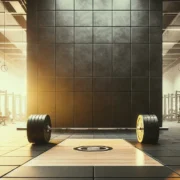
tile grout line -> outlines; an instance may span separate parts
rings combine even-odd
[[[57,72],[56,67],[56,62],[57,64],[56,59],[57,61],[56,55],[57,57],[56,53],[57,49],[56,51],[56,36],[57,38],[56,33],[57,33],[56,30],[57,14],[57,9],[56,11],[57,6],[56,8],[56,2],[54,2],[55,4],[54,3],[55,7],[55,40],[54,49],[55,47],[54,52],[54,57],[55,55],[54,59],[55,57],[54,61],[55,59],[55,96],[54,94],[55,98],[55,120],[54,124],[55,122],[55,127],[57,127],[56,111],[57,110],[56,105],[57,107],[57,102],[56,104],[57,98],[56,100],[57,96],[57,93],[56,92],[58,92],[57,89],[57,79],[58,79],[56,75],[57,74],[56,70]]]
[[[91,51],[92,55],[92,127],[94,127],[94,112],[93,111],[94,107],[93,102],[94,104],[94,72],[93,74],[94,68],[94,0],[91,0],[92,4],[92,53]]]
[[[14,168],[16,169],[13,169],[2,176],[0,176],[0,178],[1,178],[12,172],[21,167],[30,161],[36,158],[49,150],[50,150],[59,144],[56,144],[56,145],[47,150],[46,150],[42,153],[35,157],[33,157],[29,160],[20,165],[16,166],[18,165],[13,165],[18,167]],[[69,138],[67,138],[62,141],[61,142],[65,141],[67,139]],[[23,147],[25,147],[24,145]],[[9,166],[8,164],[7,166]]]
[[[111,7],[112,5],[111,10],[111,43],[112,41],[111,48],[111,73],[110,71],[111,75],[110,79],[111,91],[113,88],[113,81],[114,79],[113,76],[114,78],[113,73],[113,67],[114,53],[113,55],[114,51],[113,49],[114,45],[114,36],[113,29],[114,31],[113,24],[113,10],[114,0],[111,1]],[[113,111],[114,113],[114,108],[113,103],[114,105],[113,99],[114,101],[114,94],[112,90],[111,93],[111,110],[112,108],[111,116],[112,120],[111,127],[114,127],[114,115]]]
[[[149,115],[151,113],[151,109],[150,106],[151,107],[150,103],[151,95],[151,89],[150,91],[151,87],[151,81],[150,83],[151,79],[151,74],[150,69],[151,71],[150,62],[150,44],[151,46],[150,37],[150,27],[151,29],[150,22],[150,0],[149,1],[149,5],[148,3],[149,7],[148,14],[149,15],[148,22],[148,27],[149,25],[148,30],[149,35],[148,38],[148,65],[149,67],[148,68],[149,72],[148,77],[149,75],[148,81],[149,79],[149,84],[148,82],[149,88],[148,86],[149,90],[148,96],[149,104],[148,102],[149,106],[148,108],[149,108]]]
[[[130,81],[131,85],[130,100],[130,107],[131,105],[130,110],[130,121],[129,124],[131,128],[132,125],[132,93],[133,95],[132,88],[132,81],[133,83],[132,74],[132,33],[131,35],[132,31],[132,25],[131,20],[132,22],[132,16],[131,18],[132,14],[131,5],[131,0],[129,0],[130,4],[130,8],[129,6],[130,10],[130,46],[129,44],[130,51],[130,58],[129,56],[130,60]]]
[[[76,46],[75,48],[76,43],[75,40],[76,42],[75,38],[76,30],[75,22],[76,24],[75,17],[76,13],[75,4],[75,0],[73,0],[73,17],[74,15],[73,20],[73,35],[74,33],[73,38],[73,127],[75,127],[75,99],[76,93],[75,89],[76,73],[76,67],[75,56]]]

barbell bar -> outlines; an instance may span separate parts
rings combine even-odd
[[[18,127],[17,130],[27,130],[27,137],[29,142],[38,144],[39,143],[48,143],[51,137],[51,131],[54,130],[136,130],[136,133],[138,142],[142,143],[146,143],[153,144],[157,143],[159,138],[159,131],[162,130],[167,130],[170,128],[166,127],[159,127],[159,124],[158,119],[156,115],[139,115],[137,119],[136,126],[136,128],[131,127],[113,128],[58,128],[52,128],[51,125],[51,120],[49,115],[32,115],[28,118],[27,127],[28,128]]]
[[[138,130],[144,130],[144,128],[131,128],[127,127],[119,128],[53,128],[49,126],[48,125],[47,130],[52,130],[50,131],[55,130],[74,130],[74,131],[78,130],[76,131],[81,130],[120,130],[125,131],[129,131],[133,130],[131,131]],[[20,131],[22,130],[23,131],[28,129],[25,127],[17,127],[17,130]],[[159,127],[159,130],[166,131],[164,130],[169,130],[169,128],[167,127]]]

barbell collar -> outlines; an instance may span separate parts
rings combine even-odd
[[[18,131],[22,131],[27,130],[27,128],[19,127],[17,127],[16,130]]]

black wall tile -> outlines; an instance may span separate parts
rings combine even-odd
[[[130,0],[120,0],[122,1],[117,0],[113,0],[113,10],[130,10]]]
[[[39,11],[38,14],[38,24],[40,27],[43,26],[55,26],[55,12],[53,11]]]
[[[98,91],[106,92],[111,91],[112,87],[112,85],[111,78],[94,78],[93,81],[93,91],[100,92]]]
[[[111,127],[113,126],[112,119],[112,97],[111,93],[107,92],[94,92],[93,95],[93,127]]]
[[[92,11],[76,11],[75,14],[75,26],[92,26]]]
[[[130,11],[113,11],[113,26],[130,26]]]
[[[147,44],[133,44],[132,47],[132,76],[139,76],[144,77],[142,76],[146,77],[149,76],[149,45]]]
[[[38,49],[37,58],[40,64],[45,62],[54,63],[55,63],[55,45],[51,44],[38,44],[38,48],[37,46]]]
[[[102,45],[94,45],[94,49],[93,56],[94,54],[93,65],[93,75],[96,76],[106,77],[111,76],[111,60],[112,50],[112,46],[110,45],[104,45],[100,44]]]
[[[27,91],[30,92],[37,92],[37,88],[38,90],[37,85],[38,85],[37,74],[34,74],[32,73],[30,65],[27,64],[29,68],[29,70],[27,72],[27,80],[28,78]],[[37,70],[36,71],[37,73]]]
[[[94,27],[94,36],[93,34],[94,39],[94,43],[112,43],[112,32],[111,27]]]
[[[162,43],[162,27],[150,27],[150,43]]]
[[[37,96],[38,95],[37,90],[33,92],[31,92],[29,91],[27,95],[28,107],[27,106],[28,114],[26,115],[37,114],[38,113],[38,109],[37,104],[38,103]]]
[[[112,100],[113,106],[113,126],[116,127],[129,127],[130,125],[130,111],[129,113],[131,106],[131,97],[130,92],[115,92],[114,91]]]
[[[56,30],[56,43],[73,43],[74,41],[74,37],[73,39],[74,33],[74,28],[72,27],[57,27]]]
[[[130,27],[113,27],[113,43],[130,43]]]
[[[90,91],[88,92],[92,91],[92,78],[75,78],[75,91],[80,91],[81,92],[86,91]]]
[[[45,91],[43,92],[38,92],[37,97],[38,97],[38,101],[37,103],[38,107],[38,111],[37,114],[41,114],[42,111],[42,114],[49,114],[51,118],[53,125],[54,125],[53,119],[55,119],[55,92],[51,92]]]
[[[56,122],[56,126],[61,127],[73,127],[74,125],[73,119],[74,109],[74,97],[73,92],[56,92],[56,117],[57,121]]]
[[[136,118],[139,113],[149,113],[149,100],[145,98],[151,98],[151,112],[157,114],[160,119],[162,117],[159,103],[154,110],[153,103],[161,96],[152,93],[160,94],[161,90],[162,66],[162,38],[161,34],[162,8],[162,0],[142,0],[54,0],[40,0],[36,1],[28,0],[27,19],[28,60],[27,65],[28,93],[33,92],[36,96],[34,105],[28,97],[29,108],[28,106],[28,113],[50,113],[54,125],[64,127],[68,126],[71,127],[78,126],[83,127],[90,126],[103,127],[135,126]],[[50,103],[47,107],[42,102],[47,101],[46,95]],[[132,95],[132,106],[130,103]],[[70,104],[66,104],[69,100]],[[137,95],[136,93],[142,93]]]
[[[76,44],[75,47],[75,76],[83,77],[83,76],[87,77],[85,76],[92,76],[92,45],[90,44]]]
[[[53,77],[39,77],[38,80],[38,91],[55,91],[55,78]]]
[[[112,91],[116,92],[121,91],[131,91],[131,82],[130,78],[112,78]]]
[[[27,8],[28,6],[27,11],[27,17],[28,21],[26,25],[27,25],[28,30],[29,30],[33,27],[36,27],[37,25],[37,6],[38,6],[36,1],[29,1],[31,0],[27,1]],[[43,2],[41,1],[43,0],[39,1],[39,2]],[[26,34],[29,35],[29,34],[30,33]],[[49,0],[48,2],[50,2]]]
[[[73,10],[74,8],[74,0],[56,0],[56,10]]]
[[[38,10],[55,10],[55,0],[39,0],[37,1],[38,7],[37,5]]]
[[[150,78],[150,91],[156,91],[161,92],[162,90],[162,78]]]
[[[92,43],[92,27],[75,27],[75,43]]]
[[[72,11],[57,11],[56,14],[56,26],[74,26],[74,12]]]
[[[74,49],[72,44],[58,44],[60,45],[56,45],[56,76],[61,77],[72,77],[73,75],[74,70],[73,65],[73,59]]]
[[[36,43],[38,42],[37,37],[38,37],[37,28],[32,26],[32,27],[29,28],[30,27],[26,27],[28,28],[27,40],[28,43],[30,44],[33,43],[31,44]],[[1,42],[3,41],[4,43],[4,37],[3,40]]]
[[[132,91],[149,91],[149,78],[132,78]]]
[[[37,55],[37,46],[36,46],[32,48],[29,44],[27,48],[28,52],[27,57],[29,60],[28,62],[27,60],[27,68],[28,66],[27,73],[27,77],[28,81],[27,88],[28,91],[35,91],[33,92],[37,91],[37,82],[38,70],[37,72],[38,68]]]
[[[75,115],[74,113],[75,119],[75,127],[92,127],[92,92],[76,92],[75,95]]]
[[[149,12],[147,11],[131,11],[131,26],[148,26],[149,24]]]
[[[132,31],[131,33],[132,43],[149,43],[149,28],[147,27],[132,27],[131,31]]]
[[[92,10],[92,1],[94,0],[88,0],[90,1],[84,0],[75,0],[75,9],[78,10]]]
[[[150,26],[162,26],[162,12],[160,11],[150,11]]]
[[[64,92],[68,91],[72,91],[73,93],[74,89],[74,85],[73,78],[56,78],[56,91],[66,91]]]
[[[150,44],[150,76],[153,77],[162,77],[162,44]]]
[[[41,43],[55,43],[55,28],[53,27],[42,27],[44,28],[39,28],[38,31],[38,42]]]
[[[134,10],[149,10],[149,0],[132,0],[131,3],[131,9]]]
[[[38,63],[38,76],[47,76],[54,77],[55,75],[55,63],[44,62],[42,65],[42,63]]]
[[[111,11],[95,11],[94,14],[94,26],[111,26],[112,24],[112,15]]]
[[[150,92],[150,112],[151,114],[155,114],[158,118],[159,122],[159,126],[162,126],[162,91],[160,90],[155,92],[151,91]]]
[[[149,114],[149,92],[132,92],[132,102],[131,107],[132,105],[131,120],[131,124],[134,128],[136,125],[136,121],[139,114]]]
[[[114,45],[113,48],[113,76],[118,77],[116,76],[123,77],[130,77],[131,67],[130,57],[131,51],[130,44],[117,44],[119,45]]]
[[[160,10],[161,12],[162,8],[162,0],[150,0],[150,10]]]
[[[112,8],[112,0],[94,0],[94,10],[111,10]]]

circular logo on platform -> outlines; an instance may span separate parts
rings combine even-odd
[[[104,146],[80,146],[73,149],[75,150],[89,152],[93,152],[104,151],[108,151],[114,149],[112,147]]]

